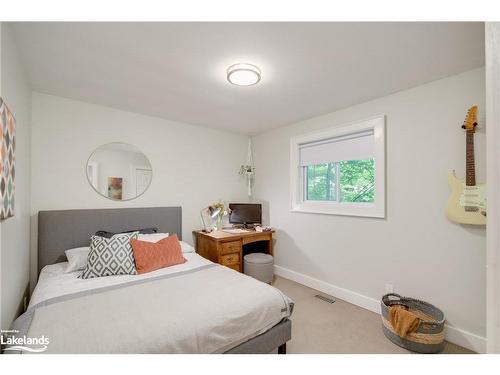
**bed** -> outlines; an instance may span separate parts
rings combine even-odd
[[[276,349],[280,353],[286,352],[286,343],[291,337],[291,323],[289,319],[293,309],[293,302],[279,290],[228,268],[213,263],[192,252],[185,253],[186,263],[139,275],[111,276],[85,280],[78,279],[79,272],[65,273],[66,266],[64,253],[66,249],[88,245],[90,235],[99,230],[118,232],[136,228],[156,227],[161,232],[176,233],[182,240],[182,211],[180,207],[42,211],[38,214],[38,261],[39,279],[26,312],[15,321],[13,327],[19,336],[36,337],[45,336],[50,340],[45,353],[269,353]]]

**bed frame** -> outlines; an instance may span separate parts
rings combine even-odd
[[[156,227],[161,232],[175,233],[182,240],[182,207],[152,207],[150,208],[94,209],[63,210],[53,211],[40,211],[38,215],[38,274],[45,265],[66,261],[64,251],[71,248],[88,246],[90,236],[99,230],[103,230],[116,233],[135,229]],[[269,330],[227,351],[228,354],[265,354],[277,349],[278,354],[286,354],[286,342],[291,339],[291,320],[285,319]]]

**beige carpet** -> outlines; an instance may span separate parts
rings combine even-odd
[[[379,315],[336,298],[336,303],[330,304],[313,296],[317,294],[326,295],[315,290],[286,279],[277,277],[273,285],[282,291],[295,301],[295,308],[292,317],[292,338],[287,345],[287,353],[329,353],[362,354],[376,353],[383,354],[409,353],[408,351],[393,344],[382,333],[380,317]],[[471,351],[447,342],[444,352],[460,354],[472,353]]]

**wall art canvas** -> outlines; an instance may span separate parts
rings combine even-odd
[[[0,153],[0,221],[13,216],[14,216],[15,174],[15,138],[16,122],[14,117],[2,98],[0,98],[0,134],[1,146]]]
[[[122,200],[122,189],[123,179],[120,177],[108,177],[108,197],[112,199],[118,200]]]

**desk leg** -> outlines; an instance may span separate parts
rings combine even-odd
[[[268,241],[267,248],[267,253],[271,255],[273,255],[273,242],[272,238]]]

